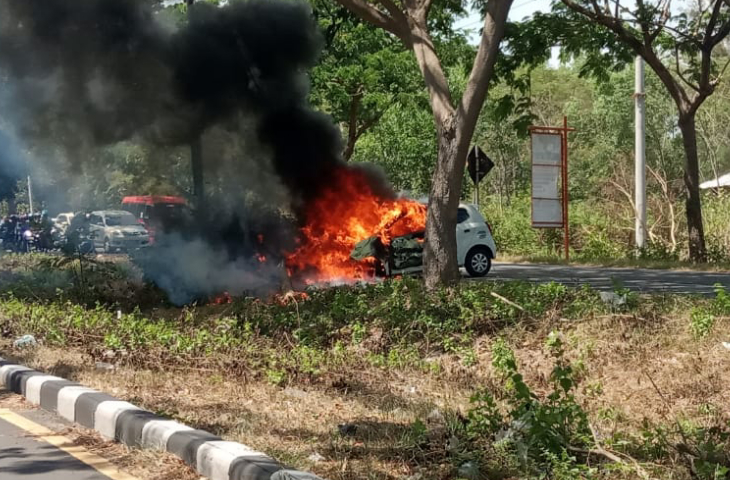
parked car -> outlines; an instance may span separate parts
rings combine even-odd
[[[456,232],[458,265],[465,268],[468,274],[473,277],[483,277],[490,271],[493,259],[495,259],[497,251],[490,227],[475,205],[467,204],[460,204],[458,208]],[[424,231],[412,234],[395,238],[387,248],[380,244],[377,237],[373,237],[360,243],[353,253],[352,258],[360,260],[375,257],[377,261],[376,271],[379,275],[390,276],[422,272],[423,241]]]
[[[56,216],[52,220],[54,226],[60,233],[65,234],[75,214],[71,212],[69,213],[61,213]]]
[[[104,252],[125,251],[146,247],[150,244],[148,232],[131,213],[121,210],[108,210],[91,212],[90,219],[89,235],[96,249],[102,248]]]

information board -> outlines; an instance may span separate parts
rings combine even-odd
[[[558,133],[541,133],[533,132],[531,136],[532,146],[532,226],[536,228],[556,228],[564,226],[562,190],[560,187],[562,179],[563,164],[562,135]]]

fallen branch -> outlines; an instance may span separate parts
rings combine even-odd
[[[615,463],[628,466],[629,464],[616,454],[604,448],[599,441],[597,435],[593,426],[589,423],[589,427],[594,441],[595,448],[587,449],[582,449],[574,447],[568,447],[569,450],[586,455],[594,455],[601,456]],[[620,454],[628,460],[629,460],[637,472],[642,478],[646,479],[650,478],[648,474],[640,465],[636,459],[625,454]]]
[[[568,450],[586,455],[595,455],[602,456],[614,462],[619,464],[626,465],[626,463],[620,458],[614,454],[601,448],[585,449],[569,446]]]
[[[519,310],[524,312],[525,310],[524,308],[517,304],[500,295],[493,291],[489,293],[494,297],[503,302],[518,309]]]

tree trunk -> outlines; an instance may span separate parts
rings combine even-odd
[[[680,115],[679,122],[679,127],[681,131],[685,153],[685,167],[684,179],[686,190],[686,211],[689,239],[689,254],[692,262],[705,262],[707,258],[701,206],[699,183],[699,168],[695,119],[695,113],[691,112]]]
[[[347,127],[348,131],[347,138],[347,142],[343,154],[344,161],[349,161],[351,158],[354,152],[355,145],[358,139],[358,123],[357,125],[359,107],[362,96],[362,92],[356,92],[351,98],[348,116],[348,123]]]
[[[469,143],[464,141],[464,137],[459,134],[460,128],[452,115],[447,122],[438,132],[438,157],[429,198],[426,228],[426,239],[424,249],[424,277],[427,288],[431,289],[440,285],[456,283],[460,277],[456,253],[456,218],[462,187],[463,175],[455,173],[463,171]]]

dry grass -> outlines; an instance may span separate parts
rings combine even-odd
[[[445,355],[433,360],[441,364],[439,374],[423,370],[390,370],[371,367],[326,376],[315,383],[303,383],[275,386],[260,380],[233,379],[206,371],[142,371],[122,368],[110,373],[96,371],[92,359],[72,351],[44,348],[22,355],[31,366],[79,381],[159,413],[266,452],[281,461],[332,480],[359,479],[399,479],[420,473],[424,479],[454,478],[438,429],[429,429],[430,441],[428,445],[412,441],[412,423],[417,419],[426,419],[433,409],[464,411],[475,387],[492,385],[490,346],[493,338],[483,337],[475,340],[476,364],[466,368],[456,358]],[[730,320],[718,319],[714,332],[705,340],[694,339],[689,330],[689,315],[678,310],[669,316],[604,315],[573,323],[551,316],[527,329],[516,327],[507,334],[526,380],[538,394],[548,390],[547,379],[553,363],[543,347],[546,334],[552,329],[560,329],[568,340],[568,356],[586,364],[582,375],[580,399],[602,437],[616,431],[639,432],[645,419],[656,424],[672,422],[679,418],[702,422],[709,418],[730,420],[730,353],[720,342],[730,340]],[[352,435],[340,435],[339,424],[357,425]],[[633,478],[619,471],[612,478]],[[315,453],[325,458],[316,462],[309,459]],[[687,478],[682,473],[658,478]]]
[[[263,382],[230,381],[219,375],[201,374],[193,369],[187,372],[151,372],[121,368],[113,372],[96,372],[92,360],[79,353],[58,349],[41,348],[24,360],[32,367],[70,378],[148,409],[270,454],[283,463],[311,471],[330,480],[363,478],[393,479],[414,474],[418,469],[418,464],[429,465],[428,452],[418,450],[409,439],[412,421],[425,417],[436,407],[446,410],[463,408],[470,392],[466,384],[454,389],[455,383],[444,383],[433,377],[416,372],[361,371],[347,377],[334,376],[316,384],[279,387]],[[355,424],[357,429],[351,434],[340,435],[338,425]],[[322,455],[324,460],[314,462],[308,459],[314,454]],[[444,476],[449,467],[444,465]]]

